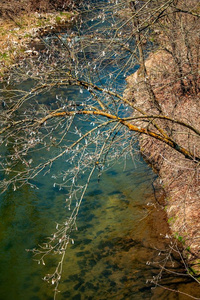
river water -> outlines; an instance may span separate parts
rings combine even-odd
[[[114,299],[118,300],[163,299],[191,299],[184,294],[174,293],[170,289],[178,290],[198,297],[199,291],[198,286],[186,277],[172,274],[163,270],[160,283],[166,288],[156,286],[150,282],[160,273],[162,267],[166,267],[176,272],[183,272],[182,266],[176,254],[172,254],[173,262],[165,260],[170,251],[169,229],[164,211],[160,209],[155,199],[152,183],[157,177],[138,153],[134,161],[128,156],[126,161],[121,160],[104,172],[99,181],[95,174],[92,179],[81,207],[77,222],[78,232],[71,234],[75,244],[69,245],[65,259],[61,284],[59,285],[60,293],[56,299],[85,300],[99,300]],[[31,253],[26,251],[45,241],[45,238],[55,231],[55,222],[62,222],[66,217],[68,210],[65,204],[66,191],[58,189],[54,184],[53,174],[59,171],[64,162],[60,160],[54,164],[52,172],[48,175],[39,177],[33,182],[38,188],[37,190],[25,185],[19,190],[15,191],[11,188],[1,195],[0,212],[0,300],[48,300],[53,299],[53,287],[42,280],[44,275],[53,271],[57,262],[57,257],[52,257],[47,261],[45,266],[38,265],[33,259]],[[79,89],[73,89],[60,91],[56,90],[45,96],[49,102],[55,100],[55,94],[61,94],[76,99],[81,96]],[[121,74],[118,78],[117,84],[120,92],[125,86],[125,77]],[[17,87],[26,89],[32,84],[28,81]],[[109,68],[106,72],[114,71],[114,66],[109,64]],[[107,79],[104,68],[104,85]],[[10,150],[4,148],[2,153]],[[64,32],[62,38],[67,38]],[[135,70],[129,69],[130,74]],[[47,39],[55,38],[51,36]]]

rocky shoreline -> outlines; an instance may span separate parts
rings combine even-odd
[[[165,208],[168,218],[168,222],[170,226],[173,237],[177,238],[182,244],[187,261],[194,272],[199,274],[200,270],[200,204],[199,200],[200,196],[200,179],[199,175],[200,167],[198,163],[188,159],[173,149],[159,141],[147,135],[140,135],[139,139],[141,152],[145,159],[154,169],[158,173],[159,181],[165,193]],[[189,93],[185,95],[181,95],[175,81],[173,85],[170,78],[173,74],[173,61],[170,55],[164,51],[160,50],[151,54],[145,63],[148,75],[157,99],[162,110],[162,115],[186,122],[199,130],[200,128],[200,111],[199,94],[195,95]],[[146,114],[151,115],[156,114],[156,110],[150,101],[142,80],[139,69],[137,72],[127,78],[127,87],[123,96],[134,102],[135,106],[141,108]],[[172,122],[160,120],[156,120],[157,124],[166,130],[169,136],[187,149],[193,151],[196,155],[200,156],[200,137],[190,130]],[[135,125],[152,129],[152,124],[141,121],[134,121]],[[139,114],[135,110],[134,117]]]

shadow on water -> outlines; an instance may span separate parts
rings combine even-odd
[[[146,181],[138,187],[133,180],[137,174],[137,169],[132,171],[132,176],[125,177],[119,165],[114,171],[118,173],[117,178],[109,172],[102,177],[104,177],[98,186],[97,193],[90,194],[89,192],[81,210],[79,224],[79,232],[74,236],[75,244],[70,246],[66,260],[66,267],[64,271],[64,280],[62,284],[62,290],[66,290],[60,299],[154,299],[187,299],[171,292],[158,287],[152,290],[152,284],[146,283],[154,276],[158,275],[160,268],[156,263],[149,266],[148,261],[155,262],[159,260],[159,251],[168,248],[168,240],[164,238],[169,229],[167,225],[165,213],[157,208],[151,208],[147,205],[149,202],[154,203],[154,196],[150,185],[153,175],[151,171],[146,166],[139,164],[138,168],[142,168],[146,175]],[[166,287],[183,289],[184,291],[188,284],[195,286],[195,284],[182,277],[173,276],[164,272],[162,282]],[[179,270],[180,272],[182,266],[174,255],[174,271]]]
[[[73,233],[74,245],[69,245],[64,264],[62,281],[59,288],[61,292],[58,296],[58,300],[68,299],[73,300],[139,300],[143,299],[160,300],[188,300],[187,296],[172,292],[170,289],[179,290],[198,297],[200,293],[199,286],[184,276],[179,276],[163,271],[160,283],[164,285],[165,289],[159,287],[153,288],[151,281],[153,277],[158,275],[164,263],[166,255],[170,248],[170,240],[165,238],[169,231],[165,213],[156,206],[152,185],[155,175],[142,159],[138,159],[133,165],[132,160],[127,160],[125,169],[120,162],[103,174],[99,182],[97,176],[93,178],[80,210],[77,223],[78,231]],[[50,236],[55,229],[55,223],[64,221],[68,212],[65,202],[67,190],[53,185],[52,174],[58,172],[63,161],[59,161],[53,167],[49,176],[41,177],[31,183],[40,189],[34,190],[29,186],[24,186],[18,191],[8,190],[1,196],[0,211],[0,300],[53,300],[53,286],[49,286],[41,279],[48,273],[54,272],[57,261],[56,257],[49,258],[46,265],[42,267],[32,260],[32,256],[24,249],[30,249],[45,241],[46,237]],[[164,266],[176,272],[182,272],[182,266],[174,252],[173,257],[173,265],[169,262]],[[51,90],[51,96],[47,93],[37,100],[46,105],[55,100],[57,90]],[[67,90],[58,90],[63,96],[82,97],[77,89],[70,88]],[[34,83],[28,82],[27,90]],[[124,84],[120,83],[120,87],[124,88]],[[107,60],[106,65],[111,64]]]
[[[111,170],[103,174],[100,182],[94,178],[81,208],[77,223],[78,231],[71,236],[75,241],[74,245],[69,246],[64,264],[63,279],[60,286],[61,293],[57,299],[97,299],[101,300],[112,299],[187,299],[169,291],[161,288],[152,289],[152,284],[146,283],[159,273],[160,269],[157,264],[150,264],[146,263],[158,261],[160,251],[168,248],[169,241],[164,238],[168,230],[165,213],[148,203],[154,204],[154,196],[151,183],[155,176],[146,164],[139,160],[135,169],[129,161],[127,169],[123,173],[123,166],[119,163]],[[0,214],[1,220],[0,227],[1,237],[0,278],[1,300],[7,300],[14,299],[19,300],[23,299],[40,300],[52,299],[52,287],[47,286],[41,279],[46,273],[50,273],[56,265],[56,257],[52,257],[43,268],[31,259],[31,255],[24,250],[33,247],[45,240],[45,237],[53,232],[55,221],[64,220],[67,210],[64,205],[64,195],[57,190],[50,198],[46,190],[53,188],[47,177],[43,177],[42,187],[36,192],[26,185],[19,191],[8,190],[1,198],[1,205]],[[182,290],[192,290],[197,289],[194,283],[190,282],[183,277],[178,277],[164,272],[162,280],[166,287]],[[138,174],[145,175],[145,181],[138,183]],[[174,270],[181,270],[182,266],[175,260]]]

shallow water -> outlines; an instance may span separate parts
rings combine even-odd
[[[170,250],[170,241],[166,236],[169,230],[165,214],[156,203],[152,183],[157,177],[138,154],[134,162],[129,157],[126,162],[120,161],[104,173],[99,181],[96,173],[92,179],[81,207],[77,222],[78,231],[72,234],[75,243],[69,245],[65,259],[62,280],[59,288],[61,292],[58,296],[58,300],[68,299],[73,300],[105,300],[109,299],[122,300],[134,300],[147,299],[156,300],[175,299],[184,300],[191,299],[184,294],[175,293],[168,289],[174,289],[198,297],[200,293],[199,286],[184,276],[177,276],[163,271],[161,284],[166,288],[156,287],[150,282],[154,276],[158,275],[163,265],[177,272],[182,273],[183,267],[175,254],[172,255],[174,267],[171,262],[165,265],[165,259]],[[64,162],[61,160],[56,162],[48,176],[41,176],[32,182],[40,189],[36,190],[27,185],[14,192],[10,187],[0,198],[0,300],[48,300],[53,299],[53,287],[42,280],[45,274],[53,272],[58,261],[56,257],[52,257],[46,261],[46,265],[42,266],[33,261],[31,253],[24,250],[35,247],[42,242],[55,231],[55,223],[64,221],[69,212],[65,205],[66,191],[53,186],[54,182],[52,175],[59,171]],[[55,101],[57,93],[64,96],[73,97],[78,101],[83,97],[76,88],[65,90],[54,90],[38,99],[44,104]],[[123,90],[125,82],[121,73],[116,84],[119,90]],[[23,83],[19,88],[28,89],[32,85],[32,81]],[[103,66],[108,75],[110,71],[114,72],[114,68],[111,64],[107,69]],[[103,83],[107,83],[105,74]],[[160,261],[160,266],[155,262]],[[10,149],[2,149],[3,152]]]
[[[150,169],[142,162],[138,162],[136,170],[132,165],[123,172],[123,165],[118,165],[104,174],[99,183],[94,178],[83,204],[78,219],[78,232],[72,236],[76,243],[68,248],[64,269],[63,280],[60,288],[63,292],[61,299],[80,299],[80,294],[83,299],[122,299],[126,292],[130,298],[134,291],[138,292],[139,286],[145,284],[146,279],[144,273],[147,269],[150,277],[152,271],[146,266],[146,262],[152,254],[149,247],[157,242],[154,229],[148,226],[150,209],[146,204],[153,199],[153,192],[151,186],[151,182],[154,175]],[[40,279],[45,273],[51,269],[49,265],[45,268],[37,265],[24,250],[34,246],[54,230],[54,222],[63,219],[68,210],[64,206],[64,195],[53,188],[52,184],[48,184],[48,177],[40,183],[40,191],[36,192],[27,187],[18,192],[9,191],[5,193],[1,202],[1,251],[2,255],[1,262],[1,288],[2,299],[22,299],[23,294],[25,299],[46,299],[49,289]],[[134,285],[130,284],[134,280]]]
[[[60,288],[61,292],[58,299],[154,299],[187,299],[186,295],[182,297],[161,288],[151,289],[152,285],[145,282],[159,273],[159,269],[154,265],[148,265],[148,261],[153,262],[159,258],[159,250],[167,249],[168,239],[163,238],[168,229],[164,213],[149,204],[155,204],[153,189],[151,184],[155,176],[151,170],[142,160],[138,160],[135,167],[129,160],[125,169],[123,164],[118,164],[103,175],[99,183],[94,177],[83,203],[78,219],[78,231],[71,236],[76,242],[68,248],[64,265],[64,270]],[[1,236],[0,253],[0,288],[1,292],[0,299],[8,300],[13,299],[19,300],[24,299],[39,300],[53,299],[52,292],[52,286],[48,286],[41,278],[47,273],[51,272],[56,263],[56,257],[48,261],[43,267],[32,260],[30,254],[25,249],[31,248],[44,241],[45,237],[51,234],[55,228],[55,221],[63,221],[68,210],[64,205],[64,193],[58,191],[51,183],[46,176],[40,183],[40,188],[37,192],[25,186],[19,191],[8,190],[1,198],[0,215],[1,219],[0,232]],[[163,274],[165,286],[182,290],[195,289],[198,294],[197,288],[194,283],[182,283],[184,278]],[[181,266],[176,263],[176,270],[181,270]]]

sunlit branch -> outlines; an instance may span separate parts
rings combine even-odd
[[[168,145],[172,148],[184,155],[186,158],[198,161],[200,161],[200,158],[196,157],[191,153],[187,150],[179,145],[169,137],[162,136],[146,128],[141,128],[134,125],[128,122],[127,121],[116,116],[106,112],[97,110],[93,111],[83,110],[79,110],[81,111],[75,111],[59,112],[53,113],[47,116],[38,122],[39,126],[45,123],[46,121],[55,117],[60,117],[71,116],[75,114],[78,115],[93,115],[102,116],[125,125],[131,131],[148,135],[154,138],[163,142]]]

